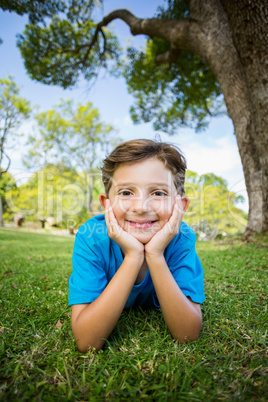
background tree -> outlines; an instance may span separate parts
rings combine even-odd
[[[247,223],[246,214],[237,205],[245,200],[241,196],[237,196],[235,193],[228,190],[227,182],[220,177],[210,173],[198,176],[197,172],[187,171],[186,176],[185,190],[191,201],[184,219],[195,231],[199,238],[206,240],[215,238],[216,236],[221,237],[230,234],[242,233],[245,229]]]
[[[100,174],[98,168],[102,160],[116,144],[118,140],[113,135],[114,131],[113,127],[100,121],[100,117],[97,109],[89,102],[85,105],[78,104],[77,107],[70,101],[63,101],[52,109],[36,115],[37,127],[37,132],[29,137],[28,143],[30,146],[30,150],[25,160],[26,166],[45,166],[49,163],[58,164],[60,163],[79,172],[80,179],[83,190],[87,197],[86,207],[89,212],[94,214],[93,193],[97,185]]]
[[[76,170],[62,164],[55,165],[48,164],[31,175],[27,182],[19,186],[13,187],[9,186],[5,194],[6,204],[10,215],[5,214],[6,218],[10,220],[15,213],[21,213],[30,225],[38,223],[38,227],[40,227],[40,221],[45,222],[48,217],[53,217],[56,225],[62,227],[72,226],[76,227],[87,220],[90,216],[87,207],[83,173],[74,171]],[[95,187],[93,191],[93,205],[96,212],[98,211],[98,196],[100,192],[101,182],[100,177],[99,180],[95,180]]]
[[[15,193],[17,190],[17,185],[15,180],[13,176],[8,172],[4,173],[3,172],[0,182],[0,194],[2,202],[3,216],[3,221],[10,221],[14,218],[14,213],[12,209],[7,200],[7,194],[11,192]]]
[[[8,171],[11,161],[9,156],[6,151],[8,143],[10,147],[13,138],[18,136],[18,132],[16,131],[21,124],[23,120],[29,117],[30,111],[29,102],[23,98],[19,97],[19,89],[11,77],[4,79],[0,79],[0,184],[4,174]],[[3,226],[3,214],[2,191],[0,194],[0,226]]]
[[[267,4],[262,0],[236,0],[209,0],[202,2],[195,0],[166,0],[167,7],[161,9],[155,17],[150,19],[139,19],[126,10],[117,10],[107,15],[99,24],[94,24],[94,13],[90,13],[93,20],[81,19],[77,15],[75,21],[68,15],[58,15],[53,17],[48,27],[41,24],[27,25],[24,34],[19,37],[18,44],[25,62],[26,69],[31,78],[49,84],[56,84],[64,87],[73,86],[81,72],[87,80],[97,75],[100,66],[111,68],[110,58],[117,60],[120,52],[114,36],[108,34],[105,28],[110,22],[118,18],[128,24],[133,35],[143,34],[149,37],[146,52],[128,51],[134,66],[124,72],[130,89],[138,100],[131,113],[135,121],[154,119],[156,128],[162,128],[171,133],[177,126],[177,122],[185,124],[193,123],[198,130],[207,123],[207,116],[223,113],[220,94],[223,94],[228,113],[232,120],[243,167],[249,200],[248,231],[268,231],[268,159],[266,149],[267,141],[268,77]],[[140,83],[136,78],[135,73],[138,66]]]
[[[77,0],[12,0],[0,0],[0,7],[5,11],[14,12],[20,15],[28,15],[29,22],[34,24],[40,22],[45,23],[45,18],[50,18],[54,16],[58,13],[62,13],[65,12],[71,21],[75,21],[78,16],[80,20],[89,18],[92,12],[93,7],[99,4],[96,0],[89,0],[85,1]],[[1,44],[1,37],[0,42]]]
[[[32,224],[41,218],[54,217],[57,226],[64,227],[72,226],[78,227],[91,216],[88,211],[83,173],[62,164],[48,164],[33,174],[27,182],[17,187],[15,181],[10,175],[6,174],[5,199],[5,220],[11,220],[15,213],[22,213],[28,224]],[[211,173],[199,176],[196,172],[188,171],[186,175],[185,191],[190,196],[191,202],[184,219],[195,231],[200,239],[207,240],[242,232],[246,225],[246,214],[236,205],[243,200],[241,196],[237,196],[228,190],[226,180]],[[95,181],[92,197],[93,213],[99,213],[99,194],[104,191],[100,174]]]

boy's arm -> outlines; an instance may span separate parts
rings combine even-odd
[[[126,256],[120,268],[99,297],[93,303],[77,305],[72,306],[72,327],[73,333],[78,349],[82,352],[86,352],[90,346],[98,350],[102,347],[108,337],[114,328],[122,312],[134,284],[143,260],[144,259],[133,258]]]
[[[182,293],[166,263],[163,253],[166,247],[175,235],[178,233],[183,215],[182,201],[178,196],[171,217],[167,223],[151,240],[145,247],[145,256],[150,272],[150,273],[161,308],[162,313],[166,323],[173,337],[181,342],[185,342],[197,339],[201,330],[202,320],[202,315],[200,305],[193,302]]]
[[[72,305],[72,327],[73,333],[78,349],[82,352],[86,352],[90,346],[97,350],[101,349],[103,345],[115,326],[123,310],[142,264],[144,260],[144,246],[133,237],[121,229],[116,222],[111,208],[108,208],[105,213],[109,236],[114,239],[123,249],[125,256],[124,260],[117,272],[101,294],[94,302],[88,304]]]
[[[185,342],[197,339],[201,329],[202,321],[202,317],[200,305],[193,302],[185,296],[175,281],[166,263],[164,256],[162,255],[157,257],[147,256],[146,259],[150,272],[151,277],[154,284],[155,289],[164,319],[173,337],[181,342]]]

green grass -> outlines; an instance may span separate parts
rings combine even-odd
[[[0,310],[1,346],[0,401],[109,401],[142,400],[165,401],[267,401],[267,356],[266,352],[267,318],[267,238],[255,236],[253,243],[243,243],[237,238],[211,243],[198,243],[197,248],[204,267],[206,300],[202,307],[204,322],[199,341],[182,346],[172,339],[158,311],[131,310],[123,313],[119,322],[103,350],[98,353],[90,351],[86,354],[78,353],[72,337],[70,322],[70,311],[67,306],[68,290],[68,279],[71,273],[72,238],[28,233],[2,228],[0,232],[1,298]],[[60,329],[57,325],[58,321],[63,325]]]

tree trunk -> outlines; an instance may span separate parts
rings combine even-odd
[[[196,46],[196,51],[213,71],[219,83],[224,96],[229,115],[232,119],[244,173],[249,202],[249,211],[247,228],[246,232],[250,231],[259,232],[268,230],[267,204],[268,194],[268,158],[267,151],[268,103],[268,49],[264,21],[268,22],[267,13],[260,0],[252,2],[248,0],[240,0],[236,1],[230,0],[211,0],[203,3],[196,0],[191,0],[190,5],[190,16],[197,22],[200,29]]]
[[[86,173],[87,191],[87,209],[91,217],[93,216],[93,193],[94,183],[91,171],[90,169],[88,173]]]
[[[246,79],[249,94],[251,125],[250,131],[251,149],[251,153],[255,163],[255,170],[251,169],[246,178],[250,206],[248,228],[258,232],[268,230],[268,154],[267,150],[268,138],[268,27],[268,10],[267,3],[262,0],[247,1],[243,0],[221,0],[226,11],[230,25],[234,42],[239,55]]]
[[[3,227],[4,226],[3,217],[3,208],[2,197],[0,193],[0,227]]]

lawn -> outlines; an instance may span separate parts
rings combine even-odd
[[[178,401],[267,401],[267,258],[267,238],[255,236],[252,243],[244,243],[238,238],[231,238],[224,241],[202,242],[197,243],[197,250],[204,267],[206,299],[202,308],[204,321],[200,338],[195,342],[182,346],[173,340],[165,325],[160,312],[154,311],[131,310],[123,313],[120,320],[103,350],[98,353],[91,351],[85,354],[78,352],[72,338],[70,322],[70,310],[67,306],[68,292],[68,279],[72,271],[71,260],[73,239],[57,236],[30,233],[4,228],[0,230],[0,272],[1,306],[0,310],[1,346],[0,401],[123,401],[127,400]]]

